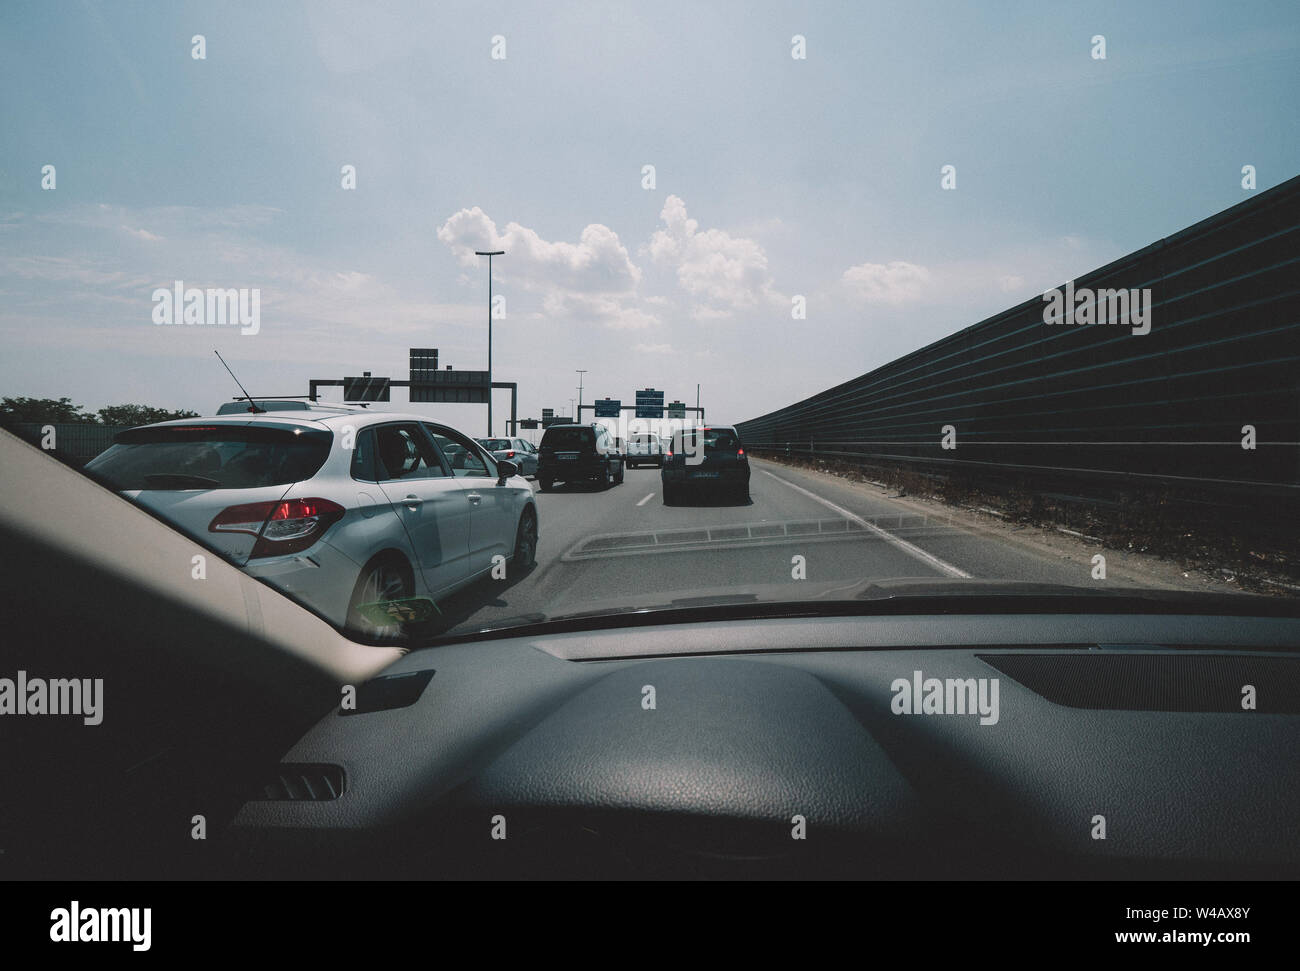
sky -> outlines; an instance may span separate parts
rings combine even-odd
[[[494,263],[493,294],[506,298],[492,327],[494,380],[518,382],[520,417],[568,413],[580,379],[585,401],[653,387],[693,405],[697,386],[712,423],[749,420],[886,363],[1299,175],[1300,5],[1293,2],[1043,3],[134,3],[4,2],[0,22],[0,396],[69,397],[91,409],[125,402],[209,413],[238,391],[212,352],[218,349],[253,395],[306,394],[308,380],[371,373],[406,378],[408,347],[435,347],[457,370],[487,368],[487,265],[473,250],[506,250]],[[258,332],[211,324],[158,325],[154,292],[183,285],[259,292]],[[482,406],[412,405],[395,389],[391,408],[438,416],[475,435],[487,430]],[[1244,165],[1255,166],[1256,189],[1242,188]],[[495,398],[497,435],[510,397]],[[955,189],[942,187],[944,166],[955,170]],[[355,167],[355,188],[344,188],[344,166]]]

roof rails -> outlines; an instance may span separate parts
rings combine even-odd
[[[319,411],[346,412],[367,410],[365,405],[328,403],[290,398],[249,398],[239,397],[232,401],[221,404],[215,414],[219,415],[271,412],[296,412]]]

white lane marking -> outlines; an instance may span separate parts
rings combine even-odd
[[[639,507],[644,505],[648,502],[654,497],[655,493],[652,492],[644,497],[644,498],[635,504]]]
[[[767,470],[761,471],[787,486],[805,495],[850,520],[864,527],[898,548],[945,574],[957,578],[972,578],[970,574],[907,541],[902,539],[828,500]]]

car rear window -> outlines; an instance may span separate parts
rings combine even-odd
[[[512,448],[511,442],[506,439],[483,439],[478,441],[489,451],[508,450]]]
[[[560,450],[573,449],[580,449],[593,445],[595,440],[593,431],[589,428],[571,428],[557,429],[553,428],[546,432],[542,442],[543,446]]]
[[[191,426],[141,427],[117,434],[114,445],[87,464],[86,471],[116,490],[240,489],[289,484],[312,477],[321,468],[329,454],[333,436],[328,430],[305,427],[263,427],[240,425],[197,425]]]
[[[693,448],[698,436],[702,434],[705,451],[724,450],[739,450],[741,446],[740,439],[734,429],[726,428],[685,428],[679,432],[681,447],[688,450]]]

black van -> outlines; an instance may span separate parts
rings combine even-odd
[[[555,482],[595,481],[605,488],[624,482],[624,460],[607,428],[599,423],[554,425],[546,430],[540,443],[536,478],[542,491],[549,491]]]

